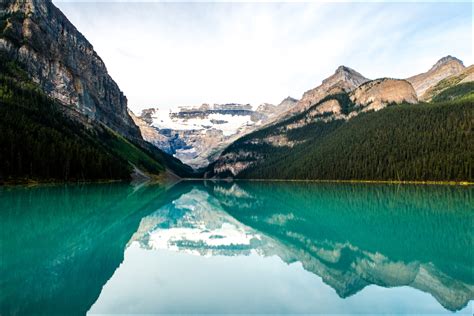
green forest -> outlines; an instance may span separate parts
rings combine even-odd
[[[474,82],[468,82],[466,83],[458,84],[444,90],[435,96],[433,97],[432,101],[435,102],[443,102],[457,99],[464,98],[468,99],[473,97],[474,95]]]
[[[0,64],[0,162],[0,181],[47,180],[62,180],[66,181],[77,180],[106,179],[128,179],[131,169],[130,165],[123,159],[115,157],[96,141],[97,136],[107,137],[107,131],[87,131],[78,123],[68,119],[61,112],[58,105],[43,94],[33,83],[28,80],[28,76],[15,63],[6,61],[3,57]]]
[[[108,179],[129,180],[134,165],[148,173],[157,175],[163,172],[166,167],[176,168],[176,173],[187,176],[192,170],[175,159],[150,146],[146,143],[138,144],[124,138],[105,126],[92,123],[85,123],[70,119],[64,112],[64,108],[48,97],[33,83],[19,65],[4,56],[0,56],[0,162],[0,183],[38,181],[83,181]]]
[[[238,174],[237,178],[266,179],[307,179],[330,180],[382,180],[405,181],[473,181],[474,145],[473,131],[474,113],[474,98],[468,85],[452,87],[439,96],[440,102],[430,103],[393,105],[376,112],[363,113],[348,121],[336,120],[326,123],[318,121],[287,133],[288,139],[301,142],[291,148],[251,143],[251,139],[262,139],[279,127],[298,119],[293,118],[281,123],[245,136],[230,146],[224,153],[235,152],[241,150],[254,153],[248,159],[257,163]],[[257,154],[262,159],[254,159]],[[229,176],[222,174],[218,176]]]

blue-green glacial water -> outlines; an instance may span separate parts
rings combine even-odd
[[[286,183],[278,182],[204,182],[194,181],[168,186],[157,185],[136,187],[120,184],[107,184],[0,188],[0,315],[65,314],[258,313],[365,313],[472,314],[474,294],[474,188],[445,186]]]

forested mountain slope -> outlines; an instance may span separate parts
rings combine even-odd
[[[439,95],[449,88],[453,88],[458,85],[466,87],[469,87],[469,85],[465,85],[473,82],[474,78],[474,65],[471,65],[463,70],[462,72],[450,76],[440,81],[434,86],[427,90],[424,95],[424,99],[428,101],[436,101],[440,100]],[[467,94],[467,91],[463,92]]]
[[[74,120],[60,104],[43,93],[39,86],[29,79],[27,73],[17,64],[0,55],[0,162],[0,182],[49,181],[73,181],[121,179],[128,180],[136,167],[149,175],[161,175],[168,167],[183,176],[189,176],[191,169],[181,164],[178,160],[163,153],[147,143],[136,140],[128,140],[102,123],[95,122],[79,115]]]
[[[473,94],[444,102],[430,104],[426,103],[393,105],[379,111],[362,113],[347,121],[342,118],[325,120],[323,114],[319,120],[313,118],[311,123],[297,129],[292,129],[285,132],[287,141],[285,146],[276,146],[264,141],[277,129],[283,126],[287,127],[322,104],[318,104],[304,113],[279,124],[246,136],[228,147],[218,161],[209,168],[207,176],[265,179],[316,179],[339,180],[454,181],[473,181],[474,143],[472,136],[472,123],[474,119]],[[338,94],[327,98],[344,100],[343,104],[351,105],[347,94]]]
[[[128,114],[126,98],[112,78],[108,74],[103,62],[86,39],[49,0],[8,0],[0,3],[0,182],[49,181],[71,181],[123,179],[130,179],[132,173],[153,177],[164,174],[168,170],[180,176],[192,176],[192,169],[143,140],[139,130]]]

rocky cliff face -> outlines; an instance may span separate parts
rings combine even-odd
[[[255,112],[259,117],[265,121],[265,123],[271,123],[278,119],[280,115],[286,113],[290,111],[298,104],[298,100],[291,97],[286,97],[280,104],[276,105],[265,103],[258,106]]]
[[[181,107],[177,112],[165,112],[155,108],[143,110],[139,117],[132,116],[141,131],[143,138],[168,153],[173,155],[185,163],[197,169],[204,167],[213,162],[230,143],[264,125],[275,121],[279,114],[290,109],[298,101],[288,96],[279,105],[266,104],[259,105],[255,111],[249,104],[216,104],[212,105],[206,104],[196,107]]]
[[[398,104],[404,102],[411,103],[415,103],[418,101],[417,96],[415,91],[409,82],[404,80],[383,78],[371,81],[363,84],[350,93],[350,97],[353,102],[364,111],[379,110],[391,103],[396,103]]]
[[[47,94],[64,105],[74,117],[78,113],[84,115],[91,120],[103,123],[126,137],[135,138],[140,138],[140,133],[127,111],[127,99],[114,81],[108,74],[104,63],[87,40],[49,0],[4,0],[1,4],[1,15],[5,21],[0,40],[0,52],[24,65],[34,82],[38,83]]]
[[[461,60],[458,59],[449,55],[442,58],[432,66],[430,70],[424,73],[413,76],[407,79],[412,85],[416,92],[419,99],[422,100],[427,100],[430,98],[429,94],[425,95],[428,90],[433,87],[442,80],[448,77],[461,73],[465,68]]]
[[[290,112],[293,113],[301,112],[320,101],[325,97],[332,94],[343,92],[350,92],[362,84],[369,80],[356,71],[346,66],[341,66],[336,69],[334,74],[323,81],[321,85],[304,93],[301,99],[298,103]]]

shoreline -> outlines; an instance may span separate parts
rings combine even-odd
[[[457,186],[462,186],[466,187],[470,186],[474,186],[474,182],[464,181],[428,181],[406,180],[335,180],[313,179],[246,179],[224,178],[180,178],[173,182],[187,181],[203,181],[226,182],[277,182],[326,183],[341,183],[364,184],[393,184],[432,185]],[[23,186],[27,187],[40,186],[63,185],[90,184],[98,184],[117,183],[132,184],[133,181],[120,180],[114,179],[100,179],[102,180],[71,181],[37,181],[33,180],[27,181],[7,181],[0,183],[0,187],[8,187]],[[143,183],[157,183],[166,182],[166,180],[160,177],[148,180]]]
[[[15,181],[6,181],[0,184],[0,188],[12,187],[21,186],[27,187],[44,186],[67,185],[73,185],[94,184],[98,184],[121,183],[129,183],[129,181],[122,180],[118,179],[103,179],[99,180],[95,180],[73,181],[61,181],[51,180],[39,181],[35,180]]]
[[[261,182],[301,182],[324,183],[354,183],[377,184],[405,184],[428,185],[438,185],[461,186],[474,186],[474,182],[464,181],[432,181],[402,180],[340,180],[308,179],[244,179],[224,178],[220,179],[214,178],[202,179],[188,178],[184,178],[181,180],[188,181],[222,181],[229,182],[238,181]]]

